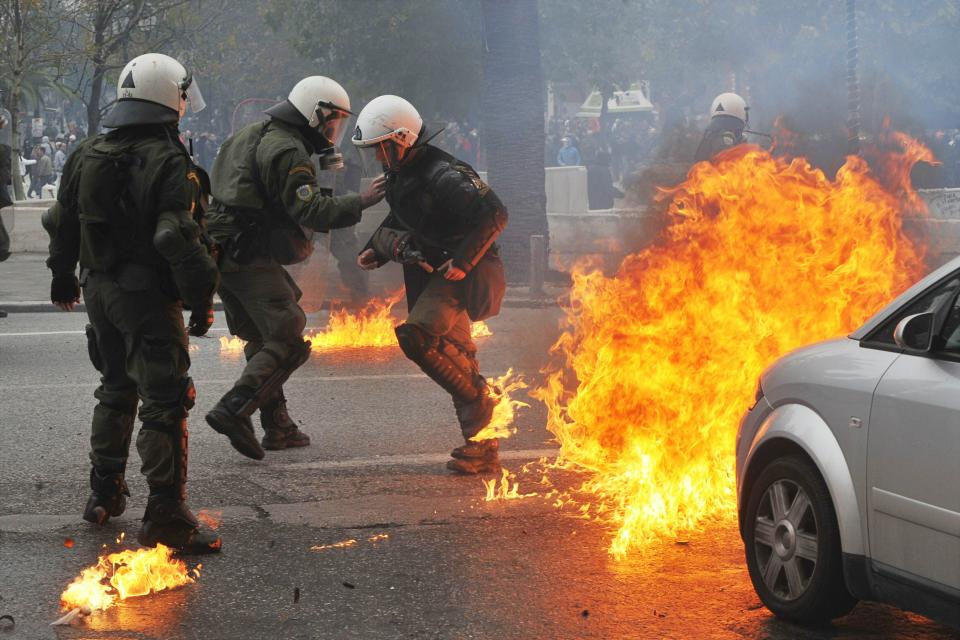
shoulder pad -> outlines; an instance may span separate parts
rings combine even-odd
[[[278,127],[268,127],[260,143],[258,154],[262,153],[271,158],[288,151],[295,151],[301,153],[309,159],[310,155],[303,142],[299,137]]]

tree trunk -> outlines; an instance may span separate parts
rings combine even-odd
[[[94,58],[94,72],[91,79],[90,95],[87,102],[87,131],[88,135],[96,135],[100,130],[101,110],[100,103],[102,98],[106,69],[102,61]]]
[[[487,165],[489,182],[509,211],[509,223],[501,238],[502,253],[508,282],[519,283],[528,281],[530,262],[530,236],[537,235],[548,237],[546,206],[544,156],[545,135],[544,128],[545,99],[540,54],[538,0],[482,0],[484,35],[482,63],[484,71],[483,116],[483,134],[487,152]]]
[[[14,200],[25,200],[26,196],[23,183],[23,176],[21,172],[20,158],[22,150],[22,137],[20,133],[20,125],[19,110],[25,59],[24,26],[20,0],[15,0],[13,7],[13,17],[17,51],[13,67],[13,77],[9,104],[11,117],[11,181],[14,188]]]

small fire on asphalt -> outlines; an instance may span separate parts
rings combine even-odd
[[[125,549],[114,553],[102,552],[95,565],[82,570],[81,574],[67,586],[60,598],[62,610],[69,613],[53,624],[67,624],[80,615],[88,615],[96,611],[103,611],[126,599],[148,595],[194,583],[199,577],[202,564],[190,570],[184,561],[173,557],[173,550],[159,543],[155,548]]]
[[[310,331],[304,338],[311,342],[312,353],[335,350],[373,348],[392,348],[397,346],[395,331],[397,319],[393,314],[393,309],[403,298],[403,292],[399,291],[378,300],[373,300],[357,311],[352,311],[342,307],[331,309],[327,326],[323,329]],[[245,341],[238,337],[223,336],[219,339],[221,356],[238,357],[242,355]],[[471,335],[474,339],[491,336],[492,332],[484,322],[475,322],[471,328]]]
[[[501,469],[501,475],[498,482],[498,478],[494,478],[490,480],[483,479],[482,482],[486,490],[485,502],[514,500],[535,497],[539,494],[535,492],[527,493],[520,493],[520,485],[514,474],[505,467]]]

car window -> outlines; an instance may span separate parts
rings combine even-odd
[[[944,339],[942,350],[953,353],[960,353],[960,296],[952,304],[947,316],[941,335]]]
[[[911,315],[933,311],[948,303],[951,298],[955,297],[960,287],[960,278],[957,274],[953,274],[926,292],[914,301],[894,314],[864,340],[866,346],[874,345],[879,346],[896,346],[893,336],[894,331],[901,320]],[[960,309],[955,301],[950,311],[943,335],[949,335],[956,343],[956,350],[960,352]]]

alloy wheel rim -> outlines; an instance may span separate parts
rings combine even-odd
[[[795,482],[785,479],[779,479],[770,484],[762,496],[754,524],[754,547],[760,573],[764,584],[768,590],[782,600],[791,601],[800,597],[806,592],[816,568],[819,543],[819,529],[812,503],[807,493]]]

